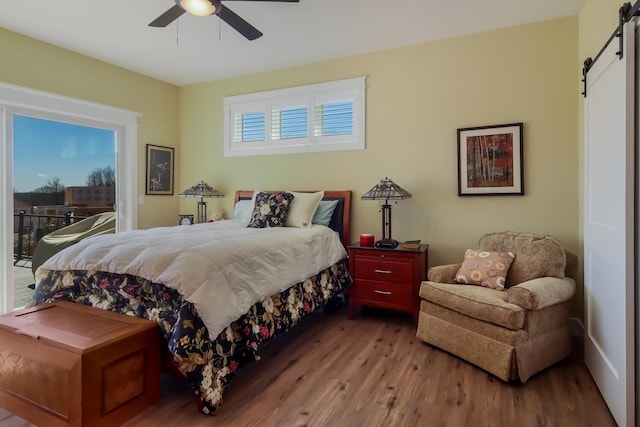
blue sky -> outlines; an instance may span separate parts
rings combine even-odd
[[[28,192],[47,184],[49,179],[58,178],[64,186],[85,186],[87,176],[95,169],[110,166],[115,170],[116,147],[114,131],[21,116],[14,116],[13,128],[14,136],[14,191],[19,192]]]

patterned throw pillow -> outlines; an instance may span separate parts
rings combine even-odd
[[[456,282],[461,283],[478,285],[500,290],[504,290],[508,270],[515,257],[514,252],[492,252],[469,249],[465,252],[465,258],[455,277]]]
[[[247,227],[253,228],[281,227],[285,226],[289,210],[290,203],[294,199],[294,195],[290,193],[280,192],[272,194],[261,192],[256,195],[255,202],[255,206],[251,220]]]

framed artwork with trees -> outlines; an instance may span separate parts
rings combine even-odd
[[[458,140],[458,196],[479,195],[524,195],[523,150],[523,123],[508,124],[477,127],[461,128],[457,130]]]
[[[173,195],[174,191],[174,148],[170,147],[166,147],[147,144],[146,161],[146,175],[145,194],[150,195]]]

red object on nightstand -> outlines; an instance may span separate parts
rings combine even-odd
[[[372,234],[361,234],[360,239],[360,246],[363,247],[373,247],[374,245],[375,236]]]

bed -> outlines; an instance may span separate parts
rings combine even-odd
[[[206,414],[214,414],[221,404],[224,391],[240,367],[253,360],[259,360],[262,346],[293,328],[305,317],[335,300],[351,283],[347,268],[345,247],[349,242],[351,191],[325,191],[322,196],[323,218],[316,220],[320,213],[318,209],[310,227],[256,227],[255,192],[237,191],[235,201],[235,211],[242,205],[249,206],[254,217],[248,227],[243,220],[248,214],[234,211],[234,220],[187,226],[163,227],[147,230],[137,230],[87,239],[62,251],[43,264],[36,274],[36,287],[30,306],[62,299],[156,321],[161,329],[167,369],[185,378],[198,398],[200,410]],[[298,192],[299,204],[319,192]],[[295,264],[304,265],[301,271],[286,264],[286,258],[293,258]],[[260,192],[257,196],[273,198],[282,192]]]

